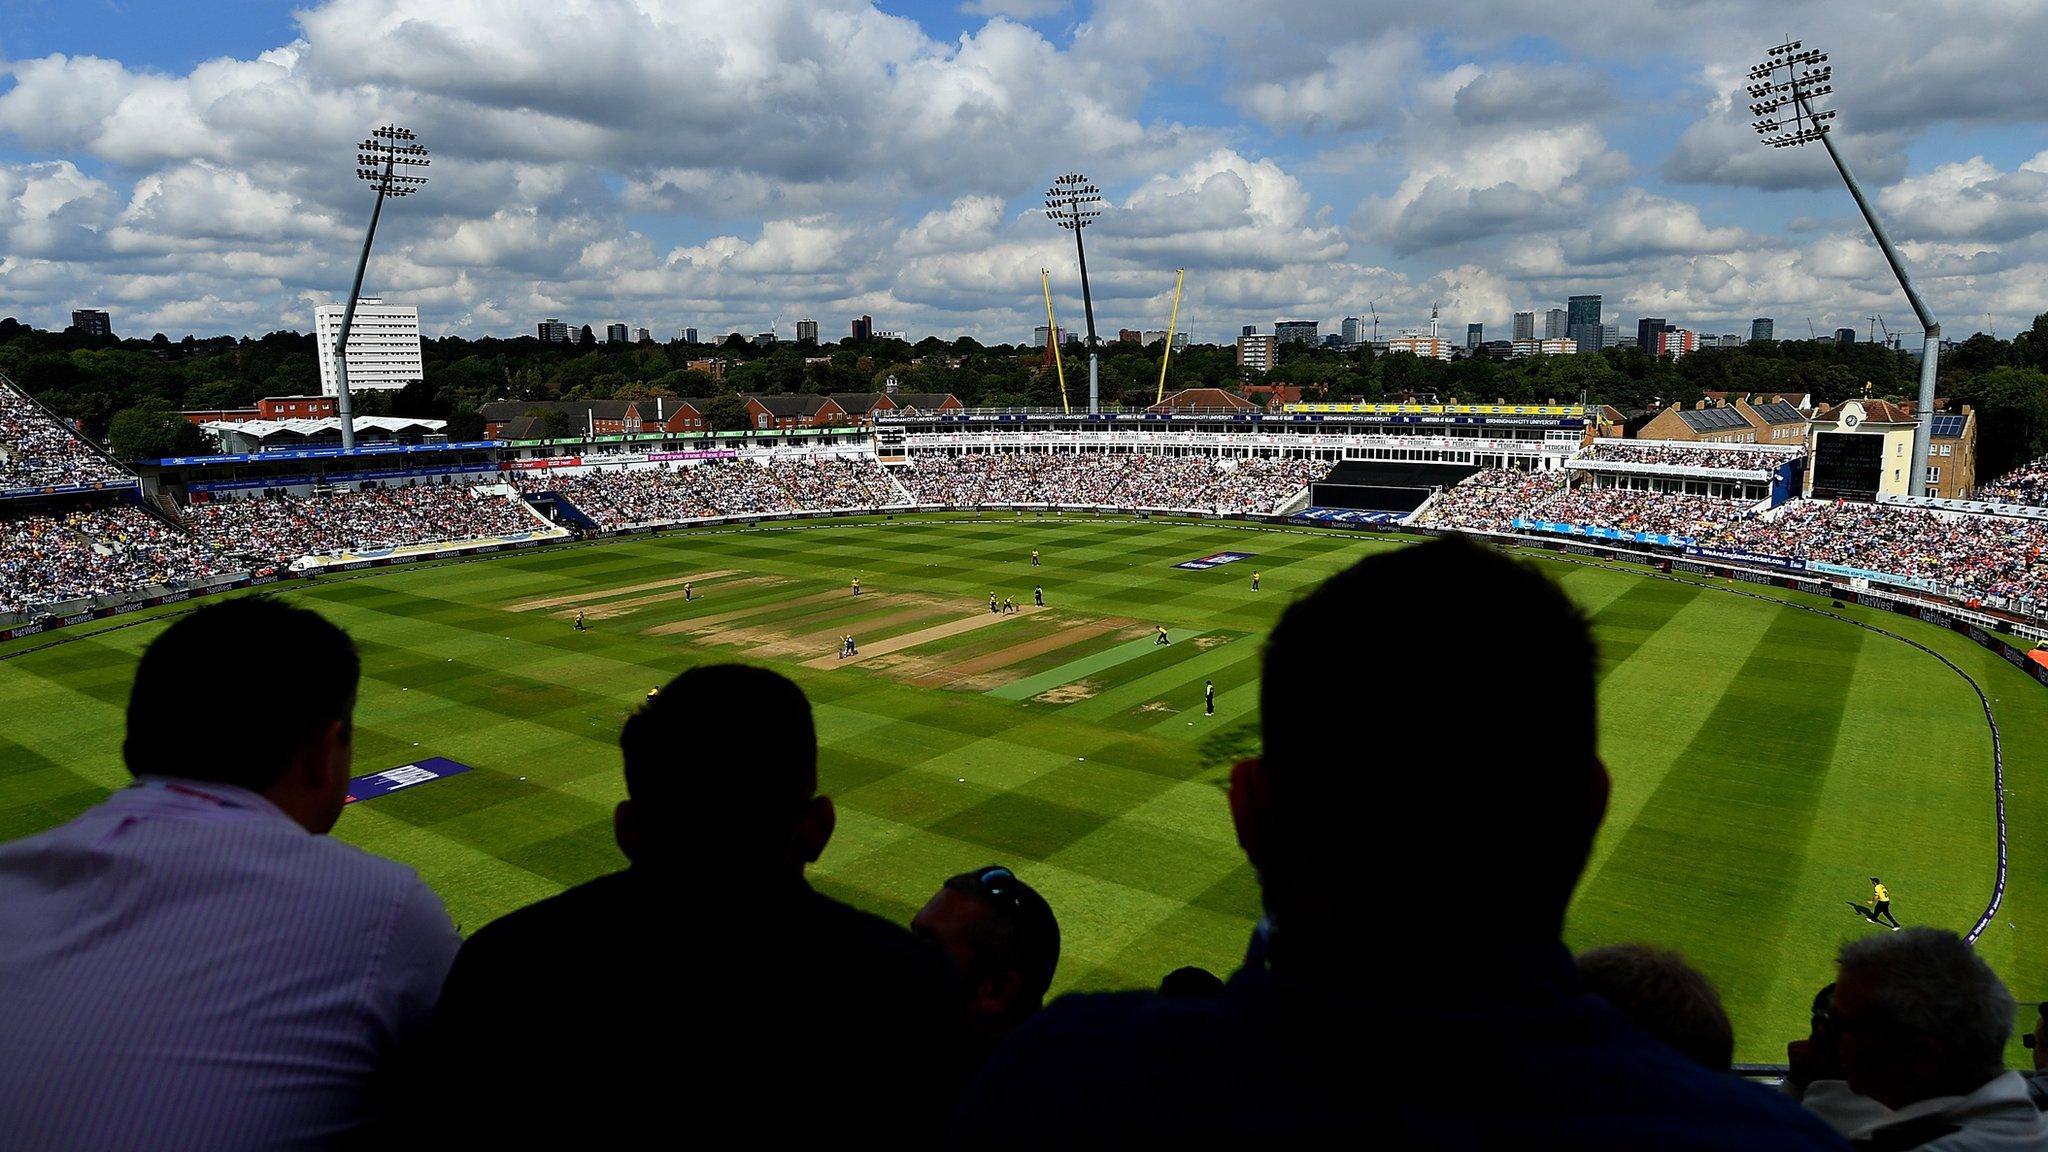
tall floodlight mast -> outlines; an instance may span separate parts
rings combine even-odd
[[[425,146],[418,144],[416,134],[407,129],[389,125],[377,128],[358,147],[358,176],[376,187],[377,196],[335,346],[337,405],[344,450],[355,448],[352,403],[347,374],[347,345],[375,231],[385,198],[408,196],[426,182],[425,176],[412,174],[414,169],[424,169],[430,162]]]
[[[1099,396],[1096,331],[1082,235],[1083,229],[1101,215],[1102,193],[1080,173],[1068,173],[1058,177],[1046,193],[1045,204],[1048,216],[1061,227],[1071,230],[1075,233],[1085,312],[1089,358],[1089,412],[1099,412]]]
[[[1907,272],[1882,223],[1834,143],[1832,132],[1835,110],[1815,110],[1814,101],[1833,92],[1827,52],[1803,48],[1802,42],[1794,39],[1769,50],[1766,60],[1753,67],[1748,74],[1754,129],[1766,145],[1775,148],[1795,147],[1819,140],[1837,168],[1923,328],[1924,336],[1909,493],[1917,497],[1926,495],[1933,409],[1941,330]]]

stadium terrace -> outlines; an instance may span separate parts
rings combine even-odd
[[[372,446],[350,454],[332,448],[142,462],[134,473],[105,456],[9,384],[0,392],[0,628],[46,628],[162,595],[487,549],[519,548],[615,533],[776,518],[980,509],[1202,517],[1423,532],[1457,531],[1537,544],[1626,546],[1653,563],[1708,559],[1925,599],[2031,634],[2048,620],[2048,463],[2037,462],[1984,486],[1985,500],[1813,500],[1803,447],[1598,439],[1587,409],[1565,405],[1301,404],[1281,413],[1156,411],[1076,415],[1006,410],[881,413],[872,427],[590,436],[571,439]]]

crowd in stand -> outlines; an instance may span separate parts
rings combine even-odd
[[[922,505],[1045,504],[1200,510],[1242,514],[1268,513],[1330,470],[1328,462],[1300,459],[1248,458],[1234,461],[1200,454],[1002,452],[961,456],[923,455],[904,476],[906,486]]]
[[[148,586],[201,580],[234,566],[206,544],[132,506],[75,510],[59,514],[10,515],[0,521],[0,613],[30,613],[49,605]]]
[[[803,510],[865,509],[900,503],[902,499],[884,469],[872,458],[804,457],[779,458],[766,464],[769,474],[788,494],[794,506]]]
[[[1596,440],[1579,454],[1581,459],[1710,469],[1772,472],[1793,457],[1789,454],[1768,452],[1752,448],[1650,443],[1608,438]]]
[[[1893,505],[1801,501],[1790,503],[1768,518],[1755,514],[1753,502],[1703,496],[1572,485],[1569,474],[1487,470],[1438,495],[1417,520],[1418,525],[1507,533],[1516,519],[1557,522],[1691,538],[1701,546],[1852,567],[1930,583],[1968,598],[2048,601],[2048,523],[2019,518],[1925,510]]]
[[[1771,521],[1749,520],[1731,524],[1715,538],[1719,545],[1763,554],[1860,568],[1944,585],[1968,596],[2040,601],[2048,597],[2048,564],[2042,553],[2048,546],[2048,523],[2022,518],[1929,511],[1899,506],[1808,501],[1787,506]]]
[[[92,483],[127,478],[127,474],[9,384],[0,382],[0,489]]]
[[[528,533],[544,527],[521,500],[456,485],[435,484],[319,493],[304,497],[278,492],[252,498],[215,500],[191,505],[185,512],[185,525],[203,546],[255,565],[283,565],[307,556],[360,552],[414,545]]]
[[[2001,503],[2020,504],[2039,507],[2048,506],[2048,458],[2041,458],[2015,469],[1978,488],[1973,499]]]
[[[1175,968],[1155,988],[1046,997],[1061,959],[1058,911],[1009,867],[992,863],[940,880],[907,925],[853,909],[807,884],[838,823],[819,785],[816,725],[804,691],[768,668],[701,664],[647,694],[620,732],[625,798],[612,815],[618,869],[458,936],[439,898],[412,869],[327,837],[344,810],[360,661],[348,637],[315,613],[265,596],[218,602],[173,622],[144,652],[131,689],[122,755],[135,783],[62,825],[0,847],[0,1147],[55,1149],[613,1145],[686,1124],[746,1144],[918,1148],[1339,1147],[1983,1151],[2048,1148],[2039,1083],[2003,1066],[2017,1006],[1986,958],[1950,930],[1888,923],[1888,891],[1844,923],[1833,971],[1818,970],[1810,1032],[1785,1039],[1791,1074],[1776,1088],[1731,1073],[1736,1037],[1716,988],[1674,952],[1633,944],[1570,955],[1560,940],[1567,909],[1607,814],[1610,780],[1599,750],[1595,650],[1587,619],[1552,581],[1518,561],[1453,537],[1364,558],[1290,606],[1268,637],[1260,669],[1261,755],[1235,764],[1223,807],[1259,884],[1264,913],[1227,981],[1198,968]],[[1316,720],[1421,683],[1452,689],[1475,710],[1518,709],[1546,719],[1541,743],[1510,725],[1471,726],[1435,772],[1365,773]],[[1456,603],[1459,612],[1387,614],[1374,636],[1404,658],[1361,663],[1343,620],[1361,604]],[[1545,657],[1544,676],[1503,679],[1474,672],[1468,656],[1508,635]],[[235,684],[234,754],[190,714],[192,685]],[[1486,851],[1443,850],[1416,868],[1417,837],[1370,834],[1391,819]],[[294,658],[292,676],[248,677],[251,639]],[[1387,925],[1424,924],[1428,942],[1389,939]],[[1492,890],[1484,916],[1441,914]]]
[[[1498,469],[1481,472],[1436,497],[1417,522],[1424,525],[1496,532],[1514,531],[1512,521],[1518,518],[1694,538],[1702,540],[1725,532],[1749,515],[1756,502],[1692,494],[1646,491],[1570,483],[1576,477],[1564,472],[1532,473]]]
[[[519,486],[528,493],[555,491],[605,530],[664,524],[735,515],[767,515],[838,509],[869,509],[903,502],[885,473],[874,460],[827,457],[800,457],[760,461],[731,459],[660,468],[624,468],[595,470],[573,475],[526,475]]]

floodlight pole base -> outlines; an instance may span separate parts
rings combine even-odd
[[[1091,349],[1089,357],[1089,414],[1096,414],[1100,413],[1099,394],[1098,359],[1097,353]]]

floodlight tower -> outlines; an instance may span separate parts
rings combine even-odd
[[[1101,215],[1102,193],[1080,173],[1068,173],[1058,177],[1046,193],[1045,204],[1048,216],[1061,227],[1072,230],[1075,235],[1084,302],[1089,356],[1089,410],[1091,414],[1099,412],[1099,395],[1096,332],[1082,236],[1083,229]]]
[[[401,165],[407,172],[429,165],[428,150],[417,142],[416,134],[407,129],[389,125],[376,128],[358,147],[358,176],[376,187],[377,196],[350,292],[345,303],[341,327],[335,346],[337,402],[343,449],[352,450],[355,446],[352,405],[347,375],[347,345],[375,231],[385,198],[409,196],[427,181],[423,175],[400,174]]]
[[[1754,129],[1773,148],[1795,147],[1819,140],[1837,168],[1922,326],[1924,336],[1909,493],[1915,496],[1925,496],[1941,329],[1914,285],[1886,231],[1833,141],[1830,122],[1836,116],[1833,109],[1815,111],[1813,101],[1833,91],[1827,52],[1802,48],[1802,42],[1794,39],[1769,50],[1766,60],[1753,67],[1748,74]],[[1780,110],[1790,106],[1791,120],[1780,119]]]

